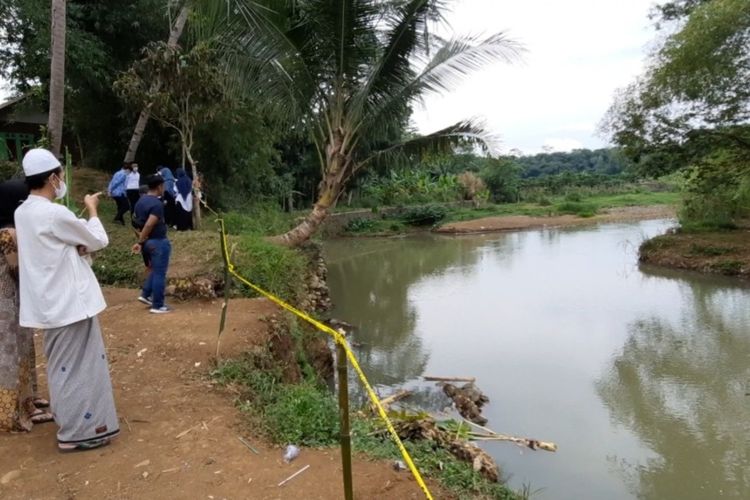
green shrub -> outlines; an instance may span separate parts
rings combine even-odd
[[[422,226],[433,225],[444,219],[447,215],[448,211],[444,206],[438,205],[425,205],[410,208],[403,211],[400,216],[400,219],[406,223],[413,226]]]
[[[541,197],[540,197],[538,201],[538,205],[543,206],[550,206],[553,204],[551,200],[548,198],[543,196]]]
[[[17,162],[11,161],[0,161],[0,182],[14,178],[22,177],[21,176],[22,171],[20,166]]]
[[[376,225],[376,221],[372,219],[366,218],[354,218],[348,222],[345,228],[346,232],[354,233],[367,232],[372,231]]]
[[[569,192],[565,197],[565,201],[572,202],[580,202],[583,200],[583,196],[578,192]]]
[[[239,273],[260,287],[288,301],[295,303],[301,298],[304,286],[304,280],[307,270],[306,259],[301,253],[294,250],[269,243],[258,236],[243,234],[240,238],[234,260]],[[246,293],[250,296],[255,296],[255,292],[245,288]]]
[[[595,215],[597,211],[597,207],[592,203],[566,201],[561,203],[556,206],[557,213],[564,214],[576,215],[580,217],[591,217]]]
[[[284,386],[277,400],[268,406],[265,412],[268,426],[274,440],[279,443],[292,443],[305,446],[321,446],[335,444],[338,437],[339,427],[338,410],[332,395],[310,382],[304,382],[300,384]]]

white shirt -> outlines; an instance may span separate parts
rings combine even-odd
[[[45,329],[58,328],[95,316],[107,307],[97,280],[86,258],[79,256],[76,246],[84,245],[90,253],[100,250],[108,245],[108,236],[98,217],[87,220],[77,218],[68,208],[40,196],[29,195],[28,199],[15,211],[15,221],[18,246],[20,293],[20,325],[24,327]]]
[[[126,190],[138,190],[140,187],[140,175],[137,171],[133,171],[127,174]]]

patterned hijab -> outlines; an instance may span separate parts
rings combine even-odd
[[[9,227],[14,227],[14,213],[16,209],[28,196],[29,191],[25,183],[20,180],[9,180],[0,184],[0,228]]]

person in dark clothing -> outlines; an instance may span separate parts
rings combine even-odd
[[[176,185],[176,225],[178,231],[193,230],[193,182],[187,174],[184,168],[178,168],[176,171],[177,176]]]
[[[176,227],[176,212],[175,203],[176,188],[174,175],[169,167],[163,166],[157,171],[161,174],[165,181],[165,189],[163,197],[165,206],[165,220],[168,227]]]
[[[140,228],[139,239],[132,249],[135,254],[141,252],[149,269],[149,273],[138,298],[139,301],[150,306],[150,313],[161,314],[171,312],[170,308],[165,305],[165,298],[166,277],[171,251],[171,245],[167,237],[167,226],[164,219],[164,205],[161,197],[164,192],[164,180],[161,175],[155,174],[147,177],[148,193],[140,198],[135,207],[134,225]]]

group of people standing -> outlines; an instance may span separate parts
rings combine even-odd
[[[188,175],[184,168],[176,168],[176,177],[169,167],[164,166],[159,168],[157,172],[164,180],[164,192],[163,196],[164,208],[164,216],[167,226],[180,231],[193,230],[193,181]],[[108,192],[116,204],[117,210],[114,221],[125,226],[124,216],[128,211],[132,218],[135,214],[135,207],[142,194],[148,190],[147,183],[141,183],[141,177],[136,163],[124,163],[121,169],[114,174],[108,186]]]
[[[57,440],[60,451],[88,450],[108,444],[119,432],[119,424],[114,401],[107,358],[98,318],[107,305],[91,266],[90,254],[106,247],[110,241],[98,215],[99,193],[85,196],[84,203],[89,220],[81,219],[63,205],[55,202],[66,195],[65,173],[58,159],[46,149],[32,149],[23,157],[24,182],[9,181],[0,185],[0,243],[3,255],[0,259],[0,423],[1,431],[29,431],[34,423],[54,421],[58,424]],[[35,357],[33,339],[33,329],[42,331],[50,398],[49,402],[36,395]]]

